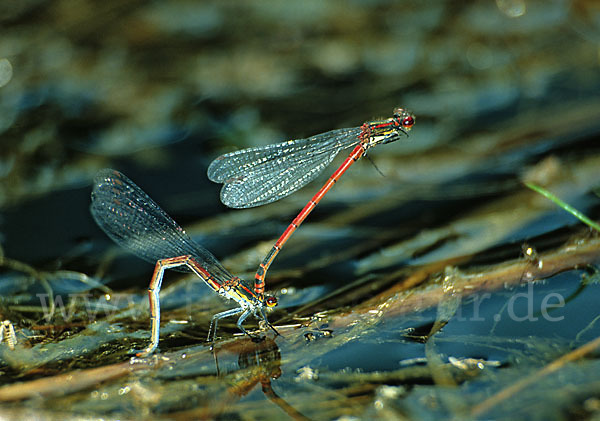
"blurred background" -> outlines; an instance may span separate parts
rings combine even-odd
[[[110,166],[125,172],[183,224],[229,211],[219,203],[218,186],[206,180],[206,166],[219,154],[246,147],[303,137],[337,128],[357,126],[374,117],[389,116],[394,106],[406,106],[417,115],[417,125],[409,140],[373,150],[374,161],[387,177],[381,177],[365,160],[359,169],[374,181],[368,186],[389,192],[407,185],[452,184],[463,175],[453,161],[458,153],[476,156],[481,148],[498,155],[496,164],[480,168],[481,176],[515,177],[527,161],[511,167],[511,155],[500,158],[510,145],[495,149],[488,146],[519,129],[535,144],[540,136],[578,135],[598,123],[600,94],[598,5],[591,1],[485,1],[456,4],[439,2],[243,2],[93,2],[78,0],[50,2],[39,1],[7,2],[2,6],[0,129],[2,136],[0,202],[3,210],[2,227],[4,252],[13,257],[40,264],[64,253],[77,253],[96,231],[87,211],[91,178],[98,169]],[[330,193],[345,202],[361,198],[360,174]],[[261,228],[274,236],[294,212],[280,215],[282,226]],[[427,165],[430,152],[446,151],[448,157]],[[302,194],[285,200],[300,209],[306,201]],[[302,192],[308,198],[318,187],[314,185]],[[335,197],[322,204],[334,206]],[[233,250],[221,250],[220,258]]]
[[[373,118],[388,117],[398,105],[413,111],[417,120],[409,138],[373,149],[345,175],[283,249],[268,275],[267,289],[282,295],[282,312],[272,320],[288,320],[294,308],[315,304],[301,315],[337,308],[351,309],[405,279],[411,268],[434,264],[439,275],[448,266],[484,265],[523,257],[523,243],[534,244],[540,252],[559,246],[582,229],[576,220],[533,196],[522,184],[524,178],[536,180],[593,218],[599,216],[600,202],[595,192],[600,184],[600,3],[591,0],[371,1],[157,1],[23,0],[0,2],[0,244],[5,258],[13,259],[45,273],[68,269],[120,292],[132,287],[140,304],[153,267],[115,247],[90,217],[89,206],[92,179],[98,170],[109,167],[123,172],[142,188],[235,274],[249,279],[278,236],[345,156],[340,156],[315,183],[274,204],[247,210],[230,210],[219,202],[219,186],[207,180],[206,169],[212,160],[223,153],[358,125]],[[318,361],[329,368],[388,369],[394,361],[366,362],[358,357],[366,352],[350,348]],[[199,283],[173,294],[172,309],[189,300],[217,300]],[[5,297],[15,296],[24,283],[10,264],[0,289]],[[359,282],[353,293],[323,305],[319,299]],[[506,362],[505,355],[478,349],[479,355]],[[561,281],[577,290],[580,273]],[[582,330],[594,315],[576,316]],[[391,330],[372,343],[398,338]],[[576,328],[565,323],[561,332],[568,337]],[[422,349],[413,348],[408,358],[422,357]],[[148,329],[145,314],[136,327]],[[592,306],[596,292],[579,309]],[[28,326],[40,321],[29,312]],[[410,408],[411,415],[423,416],[419,409]],[[4,307],[5,318],[15,311]]]
[[[216,2],[205,1],[147,2],[140,1],[96,2],[78,0],[5,2],[2,6],[0,49],[0,129],[2,145],[0,166],[3,246],[7,255],[39,264],[76,249],[97,233],[87,211],[91,178],[98,169],[110,166],[125,172],[183,224],[229,211],[219,203],[218,186],[206,180],[206,166],[219,154],[246,147],[303,137],[337,128],[357,126],[374,117],[388,117],[395,106],[408,107],[418,118],[410,140],[372,150],[374,161],[387,178],[381,177],[365,160],[360,170],[375,181],[368,187],[388,191],[411,185],[452,184],[463,175],[452,160],[484,150],[499,157],[494,165],[479,169],[486,176],[514,177],[526,162],[510,167],[511,156],[500,157],[510,145],[495,149],[489,145],[518,129],[534,144],[539,138],[589,131],[600,118],[599,25],[598,5],[592,1],[480,1],[463,3],[362,1],[352,2]],[[361,197],[360,175],[349,175],[353,180],[337,185],[323,208],[342,198]],[[319,183],[286,200],[299,210]],[[269,234],[276,235],[293,213],[292,209]],[[448,152],[445,159],[435,160],[440,151]],[[431,165],[426,157],[434,150]]]

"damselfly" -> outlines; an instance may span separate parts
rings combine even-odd
[[[398,140],[402,134],[407,136],[415,121],[414,115],[405,109],[395,108],[392,118],[370,121],[359,127],[334,130],[307,138],[241,150],[220,156],[211,163],[208,169],[208,176],[211,181],[224,184],[220,195],[222,203],[233,208],[246,208],[258,206],[273,202],[289,195],[313,180],[334,158],[341,150],[354,147],[351,153],[325,184],[312,198],[286,229],[263,260],[255,275],[255,291],[263,293],[266,272],[283,246],[294,232],[347,169],[367,152],[371,147],[392,142]]]
[[[277,332],[267,319],[265,309],[277,305],[276,297],[264,296],[264,288],[254,290],[241,279],[230,274],[210,252],[192,240],[178,224],[165,212],[143,191],[122,173],[105,168],[96,175],[92,195],[91,212],[95,220],[105,233],[118,244],[141,258],[155,264],[155,269],[148,289],[151,317],[151,343],[137,356],[147,356],[157,348],[159,342],[160,314],[159,293],[165,269],[172,269],[193,273],[202,278],[207,285],[221,296],[236,301],[239,307],[216,314],[212,317],[207,340],[213,341],[216,334],[218,321],[223,318],[240,314],[237,325],[242,332],[247,333],[242,324],[251,313],[262,319],[272,329]]]

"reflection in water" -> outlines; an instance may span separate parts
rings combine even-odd
[[[237,370],[223,375],[229,380],[234,379],[227,391],[230,399],[224,399],[221,403],[221,410],[225,409],[232,400],[248,395],[259,383],[266,397],[278,406],[290,416],[295,419],[308,419],[290,405],[273,390],[271,383],[271,379],[278,379],[281,375],[281,356],[279,348],[274,340],[267,337],[256,339],[246,337],[232,343],[226,344],[220,349],[214,349],[218,373],[220,373],[218,362],[220,352],[238,353]]]

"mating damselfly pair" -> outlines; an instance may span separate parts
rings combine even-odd
[[[235,208],[247,208],[267,204],[287,196],[307,184],[320,174],[341,150],[353,148],[348,157],[289,225],[259,266],[252,285],[228,272],[210,252],[192,240],[178,224],[141,189],[123,174],[115,170],[107,169],[100,171],[95,178],[92,196],[91,212],[97,223],[111,239],[140,258],[156,264],[148,290],[151,316],[151,343],[137,356],[146,356],[155,351],[159,343],[160,315],[159,293],[165,269],[191,271],[205,281],[207,285],[221,296],[236,301],[238,307],[213,315],[207,340],[214,341],[219,319],[239,314],[237,325],[242,332],[247,333],[242,324],[251,313],[261,319],[276,333],[275,328],[268,322],[265,310],[278,304],[275,297],[264,294],[266,272],[285,243],[336,182],[351,165],[367,153],[371,147],[392,142],[407,134],[416,121],[413,114],[401,108],[396,108],[392,117],[368,122],[358,127],[334,130],[306,138],[236,151],[216,158],[208,167],[208,178],[223,185],[220,198],[225,205]]]

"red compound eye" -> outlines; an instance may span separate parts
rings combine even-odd
[[[266,298],[265,302],[268,307],[273,307],[277,305],[277,299],[274,297],[272,296],[270,296]]]
[[[411,116],[407,116],[409,117],[405,117],[402,121],[402,126],[405,128],[409,129],[413,126],[415,122],[413,117]]]

